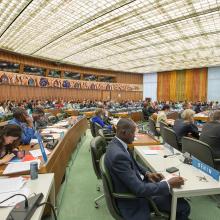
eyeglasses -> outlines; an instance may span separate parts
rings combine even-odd
[[[208,182],[208,181],[205,176],[197,176],[199,179],[199,181],[204,182]]]

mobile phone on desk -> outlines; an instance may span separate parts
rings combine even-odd
[[[170,167],[166,169],[166,172],[171,173],[173,173],[179,171],[179,169],[175,167]]]

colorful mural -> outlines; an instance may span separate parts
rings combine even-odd
[[[9,72],[4,72],[0,71],[0,84],[18,85],[25,86],[34,86],[46,88],[49,87],[53,87],[69,89],[74,88],[74,89],[99,90],[106,90],[127,91],[143,91],[143,85],[137,84],[127,84],[119,83],[97,82],[91,81],[73,80],[61,79],[55,78],[38,76],[22,74],[18,74]]]

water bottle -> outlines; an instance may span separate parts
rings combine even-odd
[[[34,161],[30,163],[30,172],[31,180],[34,180],[38,178],[38,162]]]

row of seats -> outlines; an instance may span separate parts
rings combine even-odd
[[[63,120],[63,119],[68,117],[69,116],[65,113],[59,113],[55,116],[53,115],[49,115],[48,118],[48,122],[51,124],[57,123],[58,121]]]
[[[0,122],[11,120],[13,118],[13,114],[11,113],[7,113],[9,114],[4,114],[0,115]]]
[[[107,143],[115,136],[115,133],[114,132],[107,129],[102,128],[100,124],[99,126],[99,124],[95,122],[95,124],[92,120],[91,118],[90,121],[89,119],[91,133],[93,137],[95,137],[100,136],[104,138]]]
[[[161,136],[163,140],[163,143],[166,143],[178,150],[183,152],[183,153],[187,152],[191,155],[195,157],[208,165],[216,169],[220,170],[220,160],[216,159],[214,159],[213,154],[211,147],[207,144],[199,140],[193,138],[187,137],[183,137],[181,143],[178,142],[177,136],[174,130],[168,126],[165,122],[160,122],[160,132],[158,132],[156,128],[155,121],[151,118],[149,118],[149,132],[153,135],[158,137]]]

